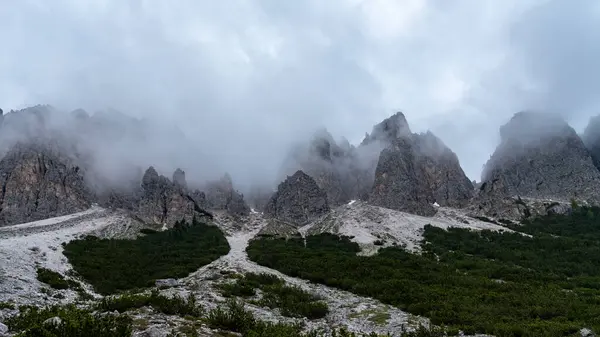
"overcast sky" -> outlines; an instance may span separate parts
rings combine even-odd
[[[455,0],[313,0],[293,1],[271,0],[164,0],[0,0],[0,106],[6,110],[42,103],[70,109],[81,107],[90,111],[111,107],[139,117],[146,116],[176,123],[235,177],[270,171],[291,140],[298,139],[323,125],[337,137],[345,136],[356,144],[373,125],[396,111],[403,111],[414,131],[432,130],[457,153],[465,171],[472,179],[479,179],[481,168],[498,143],[498,127],[520,109],[538,109],[562,113],[581,132],[590,116],[600,113],[600,0]]]

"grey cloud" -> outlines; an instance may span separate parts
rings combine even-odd
[[[478,178],[482,167],[498,142],[498,128],[516,111],[532,108],[563,111],[580,128],[591,114],[598,113],[599,59],[598,11],[596,2],[530,1],[458,1],[452,7],[435,1],[275,1],[178,1],[167,4],[147,1],[0,1],[0,39],[3,51],[0,57],[0,105],[4,110],[46,102],[68,110],[80,107],[93,111],[110,107],[137,116],[177,125],[198,150],[193,154],[177,153],[177,144],[164,145],[172,152],[166,160],[184,163],[188,176],[217,176],[228,170],[236,182],[248,185],[253,181],[271,183],[290,145],[311,135],[323,125],[337,138],[345,136],[356,144],[373,125],[396,111],[403,110],[414,131],[432,130],[457,153],[469,177]],[[130,149],[143,158],[145,149]]]

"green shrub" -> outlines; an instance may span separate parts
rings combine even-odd
[[[248,332],[253,328],[254,328],[257,322],[252,313],[246,310],[242,301],[229,300],[225,308],[219,307],[210,311],[206,319],[208,325],[212,328],[235,332],[244,334]]]
[[[246,273],[243,278],[238,278],[232,283],[227,283],[220,285],[221,293],[226,297],[236,296],[241,297],[250,297],[256,295],[256,289],[262,290],[263,296],[257,304],[273,308],[280,308],[282,315],[292,317],[305,317],[311,319],[317,319],[325,317],[329,311],[327,304],[318,300],[319,298],[296,286],[289,286],[285,284],[284,280],[274,275],[265,273],[258,274],[254,273]]]
[[[36,307],[24,307],[18,315],[8,318],[5,322],[11,331],[20,331],[19,337],[87,337],[91,336],[98,337],[130,337],[132,333],[131,320],[126,316],[122,316],[93,314],[86,310],[79,309],[73,305],[63,306],[64,307],[55,306],[41,309]],[[61,324],[56,325],[44,323],[48,318],[58,317],[62,320]]]
[[[142,235],[143,234],[149,235],[158,233],[159,232],[153,229],[147,228],[143,228],[139,231]]]
[[[486,333],[498,336],[565,336],[575,332],[583,326],[600,332],[600,220],[600,208],[580,207],[569,215],[551,215],[526,221],[521,225],[505,223],[508,227],[531,235],[510,232],[474,231],[452,228],[445,230],[430,226],[425,227],[422,254],[413,254],[397,247],[383,248],[374,257],[357,256],[358,245],[346,238],[321,235],[306,237],[306,246],[302,239],[258,239],[251,241],[247,249],[250,259],[262,265],[276,269],[286,274],[377,299],[414,314],[429,317],[433,324],[447,326],[455,331],[460,329],[468,333]]]
[[[154,290],[149,294],[127,294],[111,297],[104,297],[97,307],[102,311],[117,311],[121,313],[130,310],[147,306],[165,314],[172,315],[199,317],[202,315],[202,309],[196,303],[195,297],[191,293],[186,300],[180,296],[170,297],[160,295],[158,291]]]
[[[11,303],[7,302],[0,302],[0,310],[7,309],[15,309],[15,305]]]
[[[329,312],[327,304],[319,301],[319,298],[296,286],[289,286],[282,284],[273,284],[263,288],[264,294],[259,303],[270,308],[280,308],[282,315],[292,317],[305,317],[311,319],[317,319],[325,317]]]
[[[229,252],[229,246],[223,233],[215,226],[211,226],[193,221],[192,225],[178,222],[172,229],[140,237],[134,240],[108,239],[99,239],[95,237],[89,236],[82,240],[74,240],[65,245],[64,253],[68,258],[74,269],[101,294],[111,294],[127,290],[153,286],[156,279],[173,278],[181,278],[224,255]]]
[[[51,288],[58,289],[65,289],[82,290],[81,285],[77,282],[72,280],[68,280],[64,278],[64,276],[59,273],[49,269],[45,268],[37,268],[37,278],[40,282],[48,284]]]

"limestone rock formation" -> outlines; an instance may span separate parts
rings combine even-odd
[[[186,179],[185,172],[179,168],[177,168],[174,173],[173,176],[172,180],[175,185],[179,188],[183,189],[187,189],[187,184]]]
[[[232,180],[229,174],[225,174],[222,178],[217,181],[208,183],[205,190],[206,204],[208,209],[217,210],[224,210],[233,215],[245,216],[249,214],[250,209],[246,203],[245,203],[243,195],[234,189]]]
[[[93,195],[86,186],[82,170],[74,163],[72,159],[62,154],[60,150],[50,144],[31,143],[27,144],[17,143],[0,161],[0,182],[2,189],[0,196],[0,226],[21,223],[74,213],[89,208],[94,199]]]
[[[166,224],[170,226],[183,219],[190,222],[194,216],[203,216],[198,211],[199,206],[194,201],[178,184],[161,175],[152,167],[146,170],[142,179],[141,188],[140,199],[135,211],[136,216],[146,223],[155,224]]]
[[[467,206],[473,195],[473,184],[465,174],[460,165],[457,155],[452,151],[437,137],[429,131],[426,133],[413,136],[418,155],[417,161],[424,171],[423,175],[427,184],[433,195],[433,201],[442,206],[461,208]]]
[[[437,202],[442,206],[462,207],[466,206],[473,193],[473,186],[460,167],[457,156],[443,144],[441,140],[429,132],[425,134],[413,134],[403,113],[398,112],[373,127],[371,134],[367,134],[359,147],[352,147],[347,141],[335,142],[332,136],[325,129],[317,132],[308,146],[300,147],[294,151],[286,172],[294,172],[299,169],[312,177],[320,188],[326,191],[330,205],[337,206],[352,200],[370,200],[381,206],[416,211],[422,214],[432,214],[433,210],[431,204]],[[408,170],[410,178],[400,173]],[[378,186],[376,192],[373,187],[377,179]],[[406,190],[407,184],[413,187],[410,191]],[[384,153],[381,151],[387,148],[391,150]],[[404,168],[396,167],[404,164]],[[416,196],[409,197],[411,193]]]
[[[582,136],[582,139],[586,147],[590,153],[592,157],[595,166],[600,169],[600,115],[591,118]]]
[[[401,138],[396,140],[394,146],[383,150],[380,156],[375,175],[375,180],[372,192],[370,196],[369,202],[376,206],[428,216],[434,215],[436,211],[432,204],[434,199],[432,189],[430,189],[426,181],[424,168],[418,164],[419,156],[410,138]]]
[[[444,143],[431,132],[420,134],[412,134],[403,114],[396,114],[389,119],[376,126],[372,135],[365,139],[364,144],[382,140],[390,144],[381,152],[376,169],[373,188],[369,200],[372,204],[383,207],[428,216],[435,214],[434,203],[444,206],[456,207],[461,208],[467,206],[473,194],[473,185],[463,172],[457,157]]]
[[[577,133],[558,115],[535,112],[519,112],[513,116],[509,122],[500,128],[501,142],[485,166],[480,187],[474,202],[474,212],[491,216],[510,218],[515,218],[531,215],[531,210],[525,211],[523,200],[531,199],[546,202],[549,212],[560,212],[566,208],[561,206],[559,210],[555,209],[557,205],[567,204],[571,199],[594,203],[600,201],[600,171],[595,167],[590,153]],[[542,208],[535,213],[545,213]]]
[[[536,198],[545,198],[568,201],[572,198],[583,200],[598,200],[600,196],[600,173],[593,164],[592,157],[577,133],[560,116],[542,113],[530,112],[521,112],[514,115],[508,123],[500,128],[501,143],[491,157],[485,167],[482,180],[485,183],[501,177],[504,182],[506,191],[509,196],[516,196]]]
[[[301,171],[297,171],[294,175],[288,177],[286,180],[279,184],[277,192],[272,196],[265,208],[265,215],[297,226],[301,226],[312,220],[328,213],[330,209],[327,198],[327,194],[317,185],[313,178]]]
[[[361,144],[361,145],[365,145],[376,142],[382,142],[388,144],[399,138],[410,136],[412,133],[405,116],[402,112],[398,112],[373,127],[371,134],[367,134]]]

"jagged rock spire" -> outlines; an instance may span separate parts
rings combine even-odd
[[[277,191],[271,198],[265,207],[265,215],[287,222],[294,225],[301,226],[316,218],[325,214],[330,211],[326,193],[320,189],[314,179],[300,170],[293,175],[286,178],[283,182],[279,184]]]
[[[187,184],[186,179],[185,172],[179,168],[178,168],[174,171],[172,180],[174,184],[178,187],[185,189],[187,188]]]

